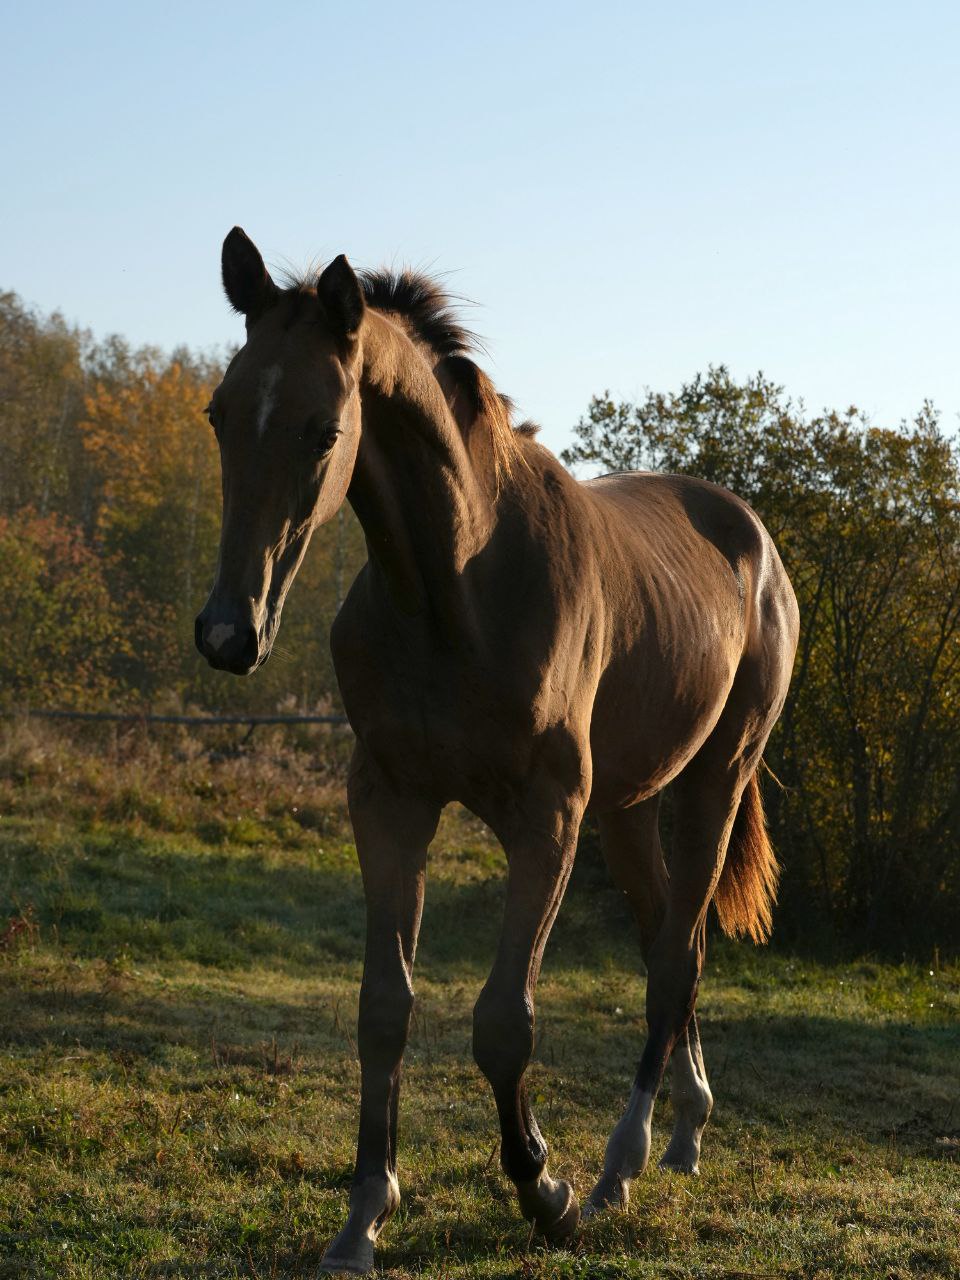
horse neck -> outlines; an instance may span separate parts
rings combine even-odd
[[[366,536],[370,558],[383,577],[395,604],[405,613],[443,612],[451,622],[465,616],[462,573],[464,565],[488,540],[494,519],[490,483],[470,454],[431,367],[406,334],[384,317],[368,310],[364,331],[360,388],[363,426],[357,460],[348,496]]]

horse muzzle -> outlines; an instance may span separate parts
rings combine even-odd
[[[253,672],[265,658],[269,650],[262,654],[259,633],[252,620],[212,610],[208,603],[195,620],[195,646],[212,667],[238,675],[247,675]]]

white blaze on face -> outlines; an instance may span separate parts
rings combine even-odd
[[[226,641],[233,637],[236,629],[234,623],[219,623],[210,628],[207,638],[208,642],[213,649],[219,650]]]
[[[276,388],[282,376],[282,368],[278,365],[272,365],[262,371],[260,381],[260,394],[257,412],[257,425],[258,435],[262,436],[266,428],[270,416],[276,404]]]

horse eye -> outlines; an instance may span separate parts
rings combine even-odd
[[[330,420],[320,423],[318,432],[314,440],[313,452],[319,457],[325,457],[332,449],[340,433],[340,425],[338,420]]]

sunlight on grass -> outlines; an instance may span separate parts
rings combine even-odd
[[[338,780],[264,751],[246,760],[131,756],[105,765],[94,750],[49,745],[39,759],[0,771],[0,1276],[106,1277],[311,1276],[344,1212],[353,1159],[358,1087],[355,1028],[363,933],[362,895]],[[588,1223],[569,1252],[532,1245],[497,1163],[495,1112],[469,1050],[472,1005],[491,959],[502,893],[503,856],[474,818],[451,810],[432,853],[418,972],[418,999],[401,1103],[401,1211],[384,1235],[381,1265],[391,1276],[515,1277],[944,1277],[960,1273],[960,970],[938,960],[936,968],[862,961],[826,966],[804,957],[715,943],[701,995],[704,1046],[717,1103],[698,1180],[649,1173],[636,1183],[630,1210]],[[587,1192],[630,1082],[643,1037],[643,981],[635,943],[622,903],[586,848],[546,956],[540,994],[537,1057],[529,1087],[557,1169]],[[671,1107],[665,1095],[655,1121],[655,1153],[667,1143]]]

